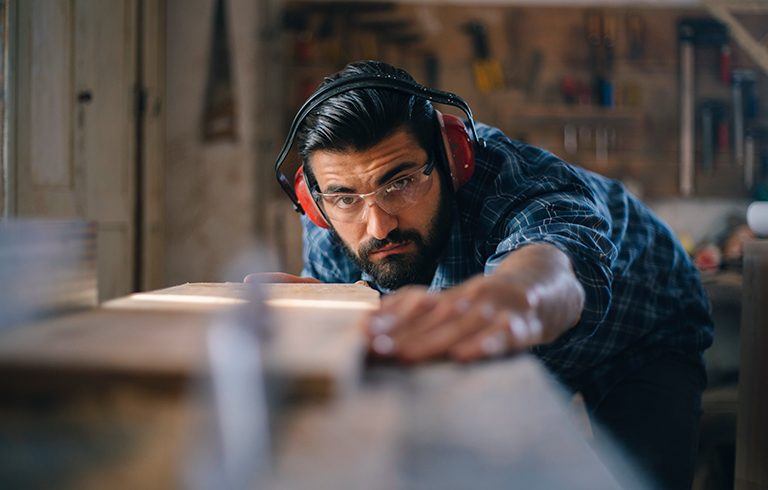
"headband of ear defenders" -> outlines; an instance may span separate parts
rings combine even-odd
[[[400,79],[390,75],[376,74],[361,74],[347,76],[334,81],[318,89],[303,105],[293,120],[286,140],[279,154],[275,164],[275,171],[278,182],[294,204],[297,211],[303,211],[298,200],[293,187],[287,178],[280,170],[293,144],[300,125],[306,116],[322,103],[339,94],[358,89],[374,89],[378,88],[395,90],[437,103],[456,107],[463,111],[467,116],[474,141],[480,148],[485,147],[485,142],[478,137],[471,110],[466,102],[457,95],[424,86],[417,83]]]

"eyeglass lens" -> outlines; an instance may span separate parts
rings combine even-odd
[[[392,182],[369,194],[315,194],[321,198],[324,211],[330,219],[342,222],[352,223],[364,221],[365,213],[367,206],[367,197],[372,196],[375,202],[382,210],[392,215],[400,213],[414,206],[430,191],[432,183],[432,173],[424,174],[427,164],[414,172]]]

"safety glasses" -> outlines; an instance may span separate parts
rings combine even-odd
[[[347,223],[360,223],[365,221],[368,208],[375,202],[382,210],[391,215],[398,214],[416,205],[428,193],[432,186],[434,165],[431,159],[428,163],[412,172],[391,182],[372,192],[364,194],[344,193],[331,193],[325,194],[315,191],[313,194],[328,218],[335,221]]]

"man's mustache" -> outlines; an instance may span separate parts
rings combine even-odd
[[[358,254],[361,259],[367,260],[370,254],[388,245],[395,245],[404,243],[412,240],[417,245],[423,245],[423,240],[420,234],[415,230],[401,230],[396,228],[389,233],[384,239],[379,239],[373,238],[366,243],[360,246],[358,250]]]

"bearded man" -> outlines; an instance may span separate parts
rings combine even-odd
[[[278,169],[294,138],[304,165],[293,190],[279,172],[280,183],[303,211],[304,269],[300,278],[281,275],[279,280],[336,283],[365,282],[385,294],[381,308],[365,320],[373,352],[412,363],[445,356],[464,363],[526,350],[539,358],[570,390],[582,392],[590,417],[625,445],[663,489],[690,489],[694,470],[702,389],[707,384],[702,353],[712,342],[713,326],[707,299],[696,269],[671,230],[620,183],[573,166],[546,151],[507,138],[499,130],[473,121],[470,111],[457,96],[419,86],[406,72],[380,62],[357,62],[329,78],[298,115],[277,165]],[[464,122],[434,110],[432,100],[461,107],[470,118]],[[457,131],[472,136],[465,142]]]

